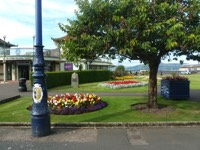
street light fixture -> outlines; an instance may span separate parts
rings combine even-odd
[[[35,39],[35,35],[33,35],[32,39],[33,37],[33,61],[34,59],[34,47]]]
[[[6,55],[5,42],[6,36],[3,37],[4,41],[4,50],[3,63],[4,77],[4,83],[6,83],[6,61],[5,57],[6,59]]]
[[[32,56],[33,54],[32,61],[32,70],[34,73],[34,65],[33,67],[34,59],[34,51],[35,39],[35,35],[33,35],[32,39],[33,37],[33,49],[32,53],[33,51]]]

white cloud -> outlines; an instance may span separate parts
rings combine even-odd
[[[60,1],[47,0],[45,1],[43,1],[43,8],[44,8],[43,12],[43,16],[46,18],[65,18],[74,16],[74,12],[77,8],[77,7],[74,2],[72,4],[72,1],[65,1],[64,3],[58,2]]]
[[[128,67],[129,66],[133,66],[141,64],[140,61],[136,60],[132,60],[130,61],[127,59],[120,63],[118,60],[119,59],[114,59],[113,61],[112,59],[112,63],[116,66],[122,65]]]
[[[1,4],[0,6],[1,14],[4,13],[6,15],[15,16],[13,17],[18,18],[22,15],[27,15],[25,16],[29,15],[33,16],[34,14],[34,2],[33,0],[29,1],[31,0],[13,0],[15,1],[11,0],[0,0],[0,4]]]
[[[14,44],[18,44],[20,46],[24,46],[24,44],[32,46],[32,37],[35,33],[35,0],[0,0],[0,20],[1,24],[0,33],[1,40],[3,36],[6,35],[6,40]],[[44,46],[48,48],[53,48],[49,46],[54,46],[53,41],[52,43],[51,37],[57,37],[62,36],[65,34],[59,29],[58,24],[58,22],[66,23],[67,18],[72,18],[74,15],[74,10],[78,8],[75,4],[74,0],[42,0],[42,13],[43,21],[42,19],[43,25],[43,40]]]
[[[12,43],[18,39],[22,39],[24,38],[31,37],[34,33],[34,9],[33,2],[35,1],[18,0],[12,1],[14,0],[0,0],[0,19],[1,25],[0,32],[0,38],[2,38],[1,36],[6,35],[7,38],[6,39]]]
[[[5,34],[11,43],[12,43],[12,40],[20,39],[21,38],[30,37],[32,36],[34,32],[34,28],[32,26],[28,26],[15,20],[8,19],[0,17],[1,26],[0,31],[1,35],[0,36],[3,36],[1,37],[0,38],[2,38]]]

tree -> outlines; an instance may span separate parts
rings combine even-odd
[[[60,28],[71,38],[66,39],[62,44],[62,48],[64,49],[66,58],[72,58],[71,56],[75,57],[79,59],[93,59],[100,56],[106,56],[105,53],[112,57],[115,54],[123,56],[120,58],[127,58],[131,60],[139,60],[145,64],[149,64],[149,70],[148,103],[148,107],[154,108],[158,108],[157,95],[157,78],[158,68],[161,60],[172,54],[176,55],[181,54],[187,54],[199,47],[199,32],[200,4],[200,0],[120,0],[75,0],[80,10],[76,12],[77,20],[69,20],[69,25],[60,24]]]
[[[187,56],[186,59],[189,60],[195,60],[200,61],[200,57],[199,53],[200,49],[200,15],[199,10],[200,6],[200,2],[194,4],[193,0],[190,4],[190,5],[194,5],[195,8],[196,6],[196,9],[191,8],[189,11],[188,17],[185,22],[186,22],[188,31],[191,33],[188,37],[188,43],[187,47],[183,47],[184,51],[180,51],[175,55],[179,56],[181,55],[185,55]]]
[[[60,23],[59,26],[60,27],[62,31],[66,32],[67,35],[64,40],[61,44],[64,51],[63,56],[67,58],[68,61],[78,62],[80,59],[84,59],[88,60],[86,61],[90,63],[95,59],[100,57],[98,56],[105,56],[106,52],[106,49],[108,49],[109,45],[105,45],[105,38],[104,27],[108,25],[109,20],[106,19],[110,18],[111,21],[112,19],[112,11],[114,11],[114,8],[110,8],[110,4],[101,0],[93,0],[90,4],[89,0],[75,0],[80,10],[75,12],[77,18],[76,20],[72,20],[68,19],[69,25],[65,25]]]

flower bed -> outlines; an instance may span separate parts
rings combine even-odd
[[[166,80],[175,81],[188,81],[188,78],[183,76],[165,76],[167,77],[163,77],[162,80]]]
[[[125,75],[127,76],[122,76],[120,77],[116,76],[115,79],[118,80],[131,79],[135,78],[134,77],[133,75]]]
[[[52,96],[49,96],[47,101],[49,108],[51,114],[62,115],[69,115],[78,114],[95,111],[103,108],[107,106],[107,103],[102,100],[101,98],[94,94],[76,94],[72,95],[68,93],[64,94]],[[27,109],[31,109],[29,106]]]
[[[141,82],[130,80],[126,80],[128,81],[120,81],[106,82],[98,84],[98,86],[108,87],[109,88],[115,89],[122,88],[127,88],[141,86],[147,85],[147,83],[145,82]]]

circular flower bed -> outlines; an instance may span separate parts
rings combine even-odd
[[[82,113],[95,111],[103,108],[107,106],[107,103],[101,99],[101,98],[94,94],[76,94],[72,95],[72,94],[67,93],[65,94],[57,95],[53,96],[49,96],[47,101],[49,108],[51,114],[62,115],[67,115],[80,114]],[[30,105],[27,109],[31,109]]]
[[[113,89],[124,88],[134,87],[147,85],[147,83],[145,82],[141,82],[130,80],[127,80],[123,81],[118,81],[108,82],[104,82],[97,85],[100,86],[111,88]]]

